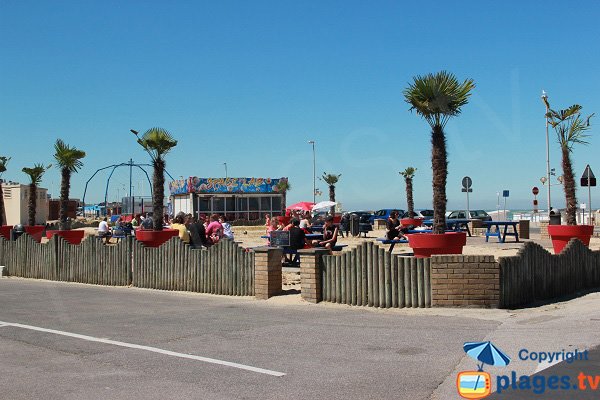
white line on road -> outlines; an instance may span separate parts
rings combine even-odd
[[[285,373],[270,370],[227,361],[187,354],[161,349],[154,347],[135,344],[100,338],[68,332],[21,324],[0,321],[0,326],[9,326],[36,331],[76,338],[93,342],[103,343],[123,347],[148,351],[152,352],[176,357],[189,359],[236,368],[259,373],[280,377],[286,375]]]

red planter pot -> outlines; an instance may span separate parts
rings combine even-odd
[[[402,226],[408,226],[412,225],[416,227],[422,226],[423,220],[422,218],[404,218],[400,220]]]
[[[410,247],[413,249],[415,257],[422,258],[431,257],[432,255],[445,254],[462,254],[463,247],[466,243],[466,232],[448,232],[450,233],[438,234],[425,233],[419,234],[412,234],[406,235],[408,238]]]
[[[136,230],[135,233],[136,239],[141,242],[148,247],[158,247],[173,237],[178,236],[179,231],[175,229],[163,229],[162,231],[144,230]]]
[[[2,225],[4,226],[0,226],[0,237],[4,237],[6,240],[10,240],[10,233],[13,227],[14,226],[6,225]]]
[[[33,237],[33,238],[36,242],[40,243],[43,235],[43,233],[46,227],[44,225],[41,225],[37,226],[24,226],[24,229],[26,233]]]
[[[551,238],[555,254],[559,254],[572,238],[578,238],[584,245],[589,246],[590,238],[592,235],[595,227],[591,225],[548,225],[548,232]]]
[[[85,231],[81,230],[46,230],[46,236],[49,240],[55,235],[63,237],[66,241],[72,244],[76,245],[80,244],[83,239]]]

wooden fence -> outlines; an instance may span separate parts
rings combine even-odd
[[[246,251],[235,243],[229,240],[224,240],[206,250],[194,249],[182,242],[178,237],[174,237],[158,248],[147,248],[137,241],[133,242],[133,282],[135,286],[147,288],[242,296],[254,295],[254,254]]]
[[[419,307],[431,307],[430,260],[411,257],[404,257],[392,254],[372,242],[365,242],[355,248],[337,255],[327,255],[323,257],[322,276],[321,280],[323,300],[343,304],[388,308]]]
[[[15,241],[7,241],[0,237],[0,265],[6,266],[10,275],[20,277],[116,286],[124,286],[130,284],[138,287],[230,295],[249,296],[254,294],[254,254],[247,252],[236,244],[228,240],[224,240],[207,250],[192,249],[176,237],[172,239],[158,248],[147,248],[131,237],[113,246],[105,246],[98,237],[89,236],[79,245],[72,245],[56,235],[47,243],[41,244],[34,241],[30,236],[25,234]]]
[[[600,288],[600,252],[592,251],[578,240],[572,240],[560,254],[552,255],[540,246],[531,242],[527,242],[516,256],[499,258],[500,272],[500,308],[510,308],[525,305],[538,301],[546,300],[574,294],[580,291]]]
[[[67,242],[62,238],[55,236],[47,243],[43,244],[38,243],[25,233],[16,241],[7,241],[0,238],[0,264],[7,266],[10,275],[19,277],[115,286],[123,286],[129,284],[128,271],[130,263],[130,253],[126,240],[114,246],[104,246],[98,238],[90,237],[78,245],[73,245]]]

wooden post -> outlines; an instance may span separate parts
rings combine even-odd
[[[320,248],[316,248],[312,249],[307,249],[297,250],[300,257],[301,292],[302,299],[308,302],[315,303],[322,301],[321,268],[323,261],[322,257],[327,254],[329,254],[328,250]],[[338,262],[329,264],[339,266],[339,260]],[[339,303],[339,296],[337,300]]]
[[[265,300],[281,293],[282,287],[282,262],[283,250],[279,248],[269,247],[254,248],[255,258],[255,283],[254,287],[255,295],[257,299]]]

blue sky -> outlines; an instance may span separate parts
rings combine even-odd
[[[316,140],[317,173],[342,173],[336,195],[346,209],[375,209],[385,207],[406,207],[404,184],[397,171],[416,166],[415,201],[418,208],[431,207],[430,131],[426,123],[409,110],[401,93],[414,76],[446,69],[461,79],[472,78],[477,85],[462,114],[446,126],[449,155],[448,208],[462,208],[466,203],[459,184],[465,174],[473,178],[472,208],[495,209],[498,190],[510,189],[509,208],[530,208],[532,188],[545,173],[545,128],[541,89],[547,90],[553,109],[581,103],[585,114],[600,112],[600,53],[597,48],[599,3],[591,0],[567,7],[559,1],[501,2],[473,1],[444,2],[362,1],[21,1],[3,0],[0,4],[0,154],[13,157],[4,178],[26,182],[21,167],[52,161],[53,143],[59,137],[87,152],[84,168],[72,179],[72,197],[81,197],[86,180],[100,167],[133,159],[138,162],[150,161],[128,130],[158,126],[168,129],[180,142],[167,159],[167,168],[173,176],[222,177],[226,161],[230,177],[290,177],[289,201],[312,200],[312,152],[307,140]],[[593,126],[590,146],[577,147],[573,156],[578,177],[587,163],[600,173],[598,127]],[[114,174],[109,199],[122,195],[129,183],[126,169]],[[90,182],[86,202],[103,200],[106,174]],[[61,177],[56,168],[45,175],[43,185],[57,193]],[[551,131],[551,164],[560,172],[559,148]],[[134,175],[134,194],[149,194],[142,175]],[[553,189],[553,197],[565,204],[559,187]],[[579,191],[580,200],[587,200],[587,190]],[[328,196],[324,183],[317,182],[318,187]],[[546,205],[545,196],[540,196],[541,207]]]

